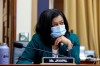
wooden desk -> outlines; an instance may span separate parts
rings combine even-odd
[[[0,65],[1,66],[100,66],[100,65],[92,64],[81,64],[75,65],[77,64],[72,65],[62,64],[28,64],[30,65],[26,64],[11,64],[7,65]]]
[[[99,61],[95,60],[82,60],[81,59],[80,64],[95,64]]]

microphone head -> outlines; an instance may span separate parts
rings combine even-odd
[[[23,44],[16,42],[14,42],[14,47],[19,48],[23,48],[24,47]]]

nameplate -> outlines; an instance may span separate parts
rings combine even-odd
[[[50,57],[43,57],[42,59],[42,63],[69,63],[73,64],[74,62],[74,58],[70,57],[60,57],[56,58]]]

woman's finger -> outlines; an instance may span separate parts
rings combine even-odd
[[[55,40],[55,45],[57,45],[61,42],[61,38],[60,37]]]

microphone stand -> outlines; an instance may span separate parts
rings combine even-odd
[[[61,56],[62,57],[67,57],[67,56],[59,54],[57,54],[47,51],[40,49],[28,47],[23,47],[26,48],[34,49],[40,51],[41,51],[52,54]]]

